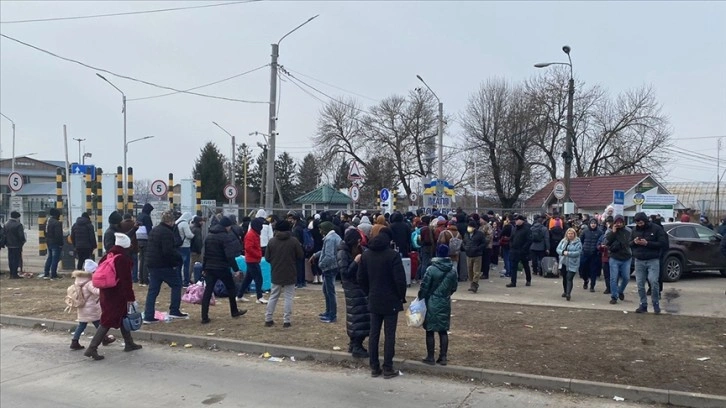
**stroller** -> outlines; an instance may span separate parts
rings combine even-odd
[[[541,261],[541,270],[543,271],[544,277],[549,278],[556,278],[560,277],[559,264],[556,257],[543,257]]]

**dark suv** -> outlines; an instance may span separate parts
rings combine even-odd
[[[696,271],[720,271],[721,275],[726,277],[726,258],[720,251],[720,243],[723,238],[715,231],[695,223],[672,222],[662,224],[669,238],[669,249],[666,260],[665,282],[677,282],[684,274]]]

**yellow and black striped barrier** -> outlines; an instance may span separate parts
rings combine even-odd
[[[96,196],[95,205],[95,219],[97,246],[97,256],[100,258],[103,252],[103,226],[102,222],[103,218],[102,193],[102,181],[103,171],[101,168],[97,168],[96,173],[96,177],[95,192]]]
[[[201,199],[202,195],[201,184],[201,180],[195,180],[196,198],[196,202],[195,209],[198,216],[202,216],[201,209]]]
[[[133,176],[133,168],[128,166],[127,173],[127,184],[128,198],[127,207],[125,213],[133,213],[134,207],[134,202],[133,195],[134,197]]]
[[[169,173],[168,178],[168,200],[170,205],[170,209],[174,210],[174,203],[173,199],[174,193],[173,188],[174,190],[174,180],[173,173]]]
[[[122,213],[123,209],[123,168],[119,166],[118,168],[117,166],[116,183],[117,189],[116,193],[117,195],[117,199],[116,210]]]
[[[45,211],[40,211],[38,214],[38,220],[39,242],[39,256],[47,256],[47,244],[46,237],[45,233],[46,221],[47,220]]]

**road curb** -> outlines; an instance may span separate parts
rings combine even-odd
[[[440,376],[453,376],[478,380],[494,385],[513,385],[529,387],[544,390],[558,390],[592,396],[609,398],[617,396],[631,402],[656,403],[693,408],[726,408],[726,396],[684,392],[562,378],[500,371],[450,365],[446,366],[430,366],[414,360],[395,359],[396,365],[402,370]],[[260,354],[267,352],[275,356],[294,356],[299,360],[313,360],[333,362],[351,361],[352,357],[347,353],[235,340],[211,336],[199,336],[162,332],[154,332],[141,330],[134,333],[134,339],[163,343],[191,344],[196,347],[210,348],[215,344],[218,349],[253,354]],[[41,328],[56,331],[68,331],[76,327],[76,323],[72,322],[33,318],[0,314],[0,324],[30,328]]]

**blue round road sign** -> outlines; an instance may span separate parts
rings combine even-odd
[[[388,200],[390,196],[390,192],[388,189],[384,188],[380,190],[380,197],[381,201],[388,201]]]

